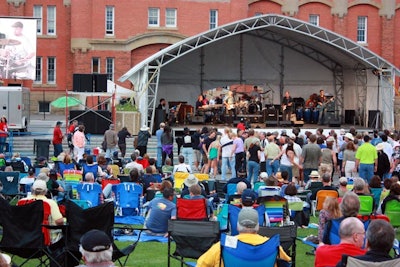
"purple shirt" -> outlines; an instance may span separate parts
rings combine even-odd
[[[244,143],[242,139],[240,138],[235,138],[233,142],[234,145],[236,145],[235,154],[239,153],[244,152]]]

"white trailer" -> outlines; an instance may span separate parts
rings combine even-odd
[[[19,86],[0,86],[0,117],[4,115],[7,119],[8,128],[12,131],[26,131],[30,120],[30,91],[28,88]]]

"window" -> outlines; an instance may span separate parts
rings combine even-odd
[[[210,29],[214,29],[214,28],[218,27],[218,10],[210,10]]]
[[[148,11],[148,26],[159,26],[159,8],[149,8]]]
[[[36,64],[35,77],[35,81],[33,82],[38,83],[42,83],[42,57],[36,57]]]
[[[47,34],[50,35],[55,35],[56,33],[56,7],[54,6],[48,6],[47,9]]]
[[[107,79],[113,81],[114,79],[113,75],[114,69],[114,58],[106,58],[106,69]]]
[[[165,23],[166,27],[176,27],[177,25],[176,21],[177,11],[176,9],[168,8],[166,10],[166,21]]]
[[[360,16],[358,17],[357,30],[357,42],[364,43],[368,42],[367,41],[367,17],[365,16]]]
[[[100,73],[100,59],[98,58],[92,58],[92,73]]]
[[[40,35],[42,34],[42,21],[43,17],[42,10],[42,6],[38,5],[34,5],[33,11],[33,15],[37,20],[37,34]]]
[[[319,15],[309,15],[309,23],[310,23],[316,26],[319,26]]]
[[[56,82],[56,58],[54,57],[48,57],[47,68],[47,80],[49,84],[55,84]]]
[[[114,7],[112,6],[106,6],[105,20],[106,22],[105,29],[106,27],[106,35],[114,35]]]
[[[50,102],[48,101],[39,101],[39,113],[49,113],[50,111]]]

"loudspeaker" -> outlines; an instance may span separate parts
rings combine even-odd
[[[76,92],[93,92],[93,81],[92,74],[73,74],[73,91]]]
[[[340,127],[341,125],[340,120],[334,119],[332,120],[330,120],[329,123],[329,127]]]
[[[276,120],[267,120],[266,119],[265,124],[268,128],[268,126],[274,127],[278,126],[278,121]]]
[[[93,80],[95,91],[96,92],[107,92],[107,74],[93,74]]]
[[[378,110],[369,110],[368,113],[368,127],[376,128],[380,129],[381,127],[381,120],[380,111]],[[378,121],[377,123],[375,120],[376,118]]]
[[[335,103],[333,102],[328,102],[326,105],[326,111],[329,112],[335,112]]]
[[[345,110],[345,124],[354,124],[355,122],[355,110]]]
[[[98,134],[104,134],[105,131],[109,129],[109,125],[111,124],[110,119],[111,121],[111,112],[107,111],[89,111],[85,113],[87,111],[83,110],[71,110],[69,115],[71,120],[75,118],[81,123],[85,126],[85,133]],[[98,115],[100,114],[101,116]]]
[[[290,121],[280,121],[279,124],[281,126],[288,127],[292,126],[292,122]]]

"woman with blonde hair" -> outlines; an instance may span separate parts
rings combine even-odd
[[[342,216],[341,212],[339,208],[339,204],[336,198],[331,197],[327,197],[324,202],[323,205],[323,209],[319,212],[319,217],[318,238],[321,244],[322,241],[324,228],[327,221],[329,220],[338,218]]]
[[[211,143],[208,150],[208,156],[210,167],[213,173],[214,180],[218,172],[218,167],[219,155],[221,144],[220,146],[221,135],[217,135],[216,140]]]

